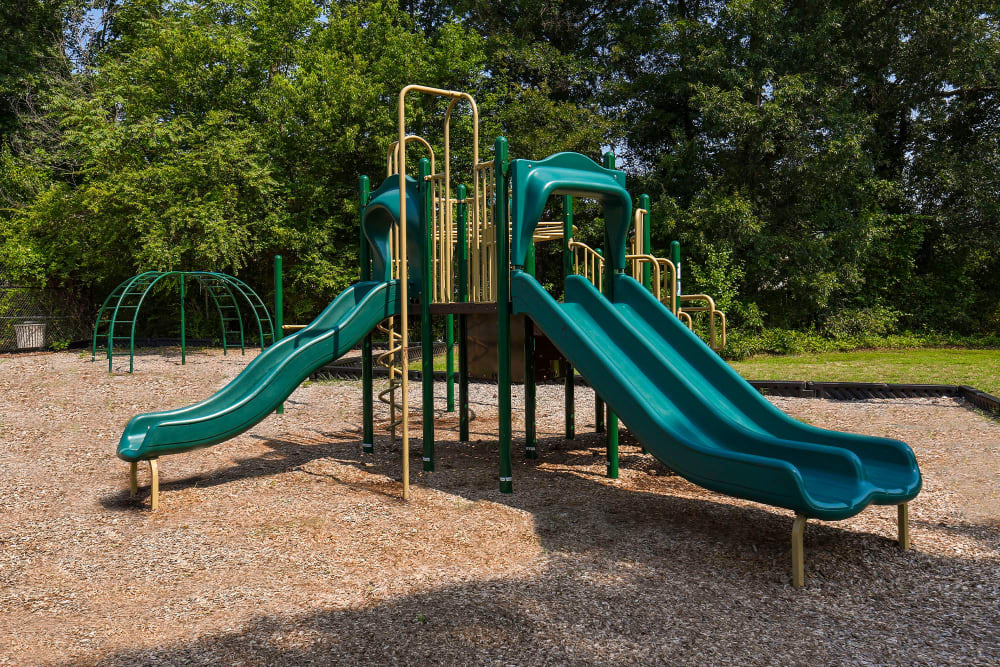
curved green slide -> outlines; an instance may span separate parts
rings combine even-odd
[[[913,452],[904,442],[825,430],[791,419],[764,398],[636,281],[622,274],[615,274],[610,301],[581,276],[567,277],[565,303],[556,302],[531,275],[516,269],[511,278],[513,313],[528,314],[623,421],[649,452],[684,478],[711,490],[792,510],[813,518],[836,520],[853,516],[870,504],[899,504],[913,499],[921,488],[921,477]]]
[[[357,283],[343,292],[307,327],[269,347],[251,362],[241,373],[222,389],[204,401],[185,408],[139,415],[130,420],[120,440],[117,452],[119,457],[130,462],[181,452],[222,442],[252,427],[272,412],[316,369],[340,357],[354,346],[382,320],[399,312],[398,281]]]

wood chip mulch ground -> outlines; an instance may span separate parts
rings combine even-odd
[[[854,402],[774,398],[781,409],[819,426],[901,438],[913,446],[924,474],[924,490],[911,506],[913,549],[905,553],[896,546],[895,507],[874,507],[847,521],[807,525],[805,589],[790,587],[790,512],[708,493],[673,475],[624,437],[621,480],[606,479],[602,436],[593,433],[592,391],[577,387],[577,440],[562,439],[562,387],[540,387],[540,459],[528,462],[516,442],[513,496],[497,492],[495,385],[473,384],[473,443],[457,443],[457,418],[444,410],[444,386],[438,388],[437,472],[420,474],[420,421],[414,421],[411,502],[399,500],[400,446],[379,435],[374,456],[360,453],[360,381],[308,383],[293,394],[284,415],[273,415],[247,433],[217,447],[161,459],[161,509],[150,513],[147,495],[129,500],[125,464],[113,455],[123,425],[135,413],[187,405],[223,386],[252,358],[209,351],[191,354],[183,367],[177,355],[153,351],[137,360],[135,374],[115,373],[75,352],[0,356],[0,664],[580,664],[997,664],[1000,660],[1000,424],[948,398]]]

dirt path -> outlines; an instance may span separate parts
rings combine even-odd
[[[137,361],[135,375],[110,374],[74,353],[0,357],[0,664],[212,664],[387,663],[497,664],[916,663],[986,664],[1000,662],[1000,480],[1000,425],[947,399],[851,403],[775,398],[781,408],[816,425],[901,438],[913,445],[925,477],[924,490],[912,506],[914,550],[904,554],[895,545],[895,508],[878,506],[842,523],[810,523],[807,529],[807,588],[795,592],[788,583],[790,513],[706,492],[673,475],[624,439],[621,480],[604,478],[603,439],[593,431],[592,392],[577,389],[578,440],[562,440],[561,387],[540,388],[541,459],[527,463],[515,446],[515,495],[496,492],[495,387],[474,384],[474,443],[457,444],[453,415],[439,414],[438,472],[414,474],[413,500],[398,501],[399,450],[380,436],[374,457],[359,453],[360,382],[309,383],[293,394],[284,415],[270,417],[245,435],[215,447],[161,460],[162,506],[156,514],[127,498],[126,470],[113,453],[123,425],[134,413],[186,405],[222,386],[252,358],[208,352],[190,355],[187,367],[157,352]],[[419,427],[416,423],[412,469],[419,470]]]

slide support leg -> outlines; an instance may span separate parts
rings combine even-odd
[[[798,588],[802,587],[804,583],[804,531],[807,519],[805,515],[797,514],[794,520],[792,530],[792,583],[793,587]]]
[[[151,509],[154,511],[158,509],[159,482],[158,475],[158,463],[157,459],[150,459],[149,463],[151,478]]]
[[[574,371],[573,366],[567,361],[564,362],[565,380],[565,427],[566,439],[570,440],[575,438],[575,392]]]
[[[908,503],[902,503],[898,505],[898,542],[900,547],[905,550],[910,549],[911,541],[910,535],[909,520]]]
[[[283,276],[282,259],[281,255],[274,256],[274,330],[273,340],[276,342],[283,338]],[[284,414],[284,404],[282,401],[276,409],[276,414]]]
[[[594,401],[595,407],[595,431],[599,433],[605,432],[605,405],[603,399],[595,392],[595,397]]]
[[[446,410],[449,412],[455,412],[455,365],[454,350],[455,344],[454,315],[449,313],[446,317],[446,366],[447,388],[447,401]]]
[[[373,406],[374,398],[373,375],[373,358],[372,337],[370,333],[364,337],[362,344],[362,391],[363,413],[362,442],[362,452],[367,453],[374,453],[374,423]]]
[[[525,457],[529,459],[537,458],[536,398],[535,368],[534,357],[534,335],[533,324],[530,318],[525,315],[524,324],[524,372],[525,430]]]
[[[469,402],[468,369],[468,339],[466,315],[459,315],[459,438],[461,442],[469,442]]]
[[[606,440],[608,465],[607,466],[607,477],[613,479],[618,479],[619,475],[619,422],[616,414],[609,407],[608,412],[607,433]]]
[[[137,472],[138,464],[137,462],[131,462],[130,465],[129,479],[130,487],[130,498],[135,498],[137,494],[138,488]]]

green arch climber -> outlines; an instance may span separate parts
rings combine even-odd
[[[118,285],[107,297],[99,310],[95,323],[92,342],[92,361],[95,361],[100,342],[104,347],[110,373],[113,368],[113,351],[116,343],[120,345],[127,340],[129,345],[129,373],[134,371],[134,346],[136,326],[140,310],[147,297],[158,284],[168,279],[177,278],[180,287],[182,364],[185,362],[184,304],[186,279],[197,281],[210,297],[219,315],[223,352],[238,347],[245,353],[245,336],[241,303],[252,315],[251,322],[256,321],[260,344],[262,349],[275,340],[274,324],[269,311],[260,296],[244,282],[227,274],[204,271],[148,271],[136,275]]]

